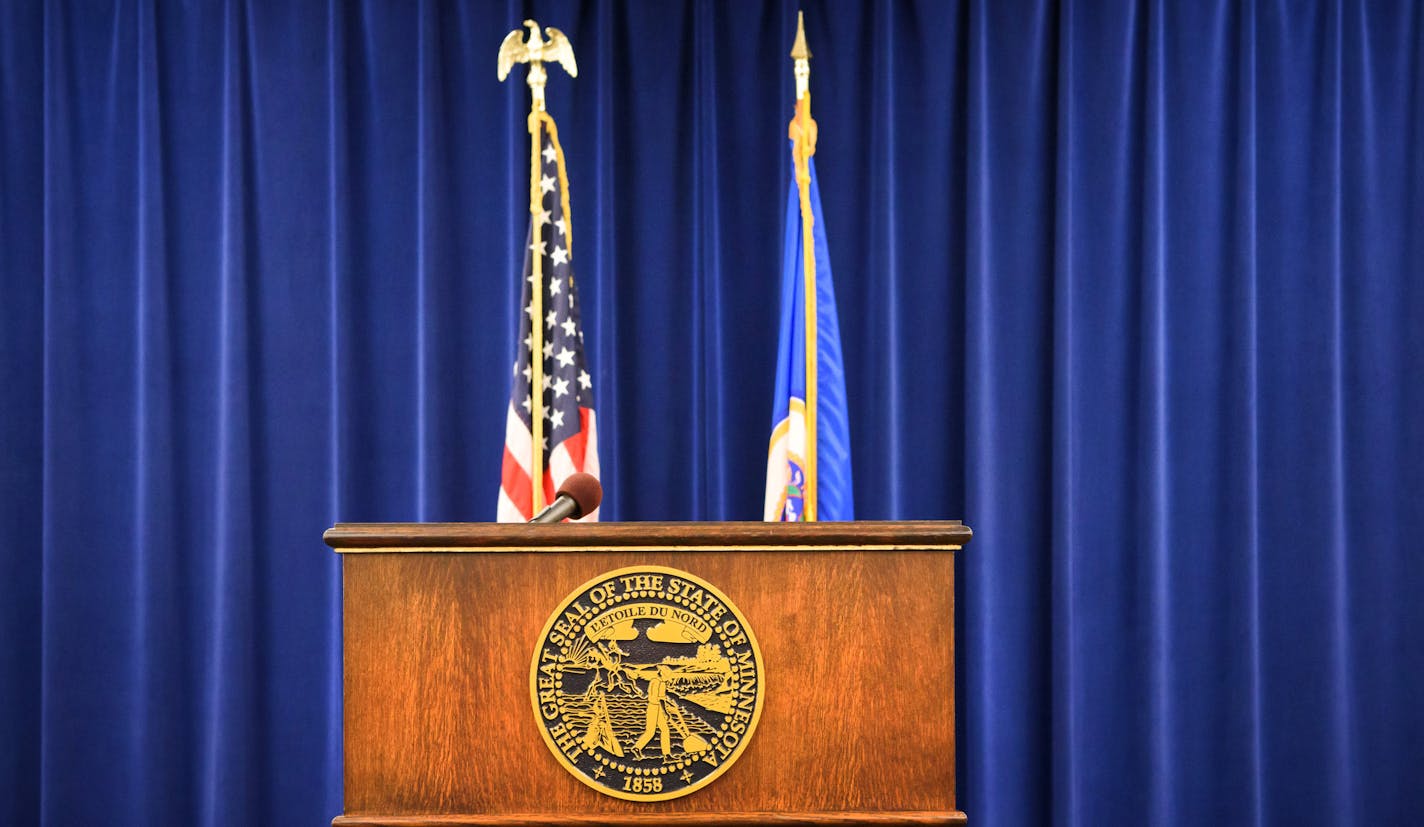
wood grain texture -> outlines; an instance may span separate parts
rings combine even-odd
[[[341,552],[371,548],[453,547],[457,548],[520,547],[533,551],[638,546],[687,546],[694,537],[706,544],[733,550],[750,547],[828,546],[833,547],[877,546],[928,547],[966,544],[972,537],[972,530],[957,521],[869,521],[850,523],[687,522],[524,524],[462,523],[339,523],[324,533],[324,542]]]
[[[665,551],[626,550],[643,525],[606,526],[601,547],[557,546],[565,553],[547,554],[547,546],[500,554],[435,552],[344,554],[345,619],[345,813],[335,824],[950,824],[964,821],[954,804],[953,553],[913,547],[828,553],[799,549],[747,548],[734,539],[760,535],[733,524],[658,524]],[[600,574],[621,567],[652,564],[685,570],[715,585],[741,610],[758,638],[763,657],[764,708],[758,729],[738,761],[721,778],[690,796],[661,802],[633,802],[601,795],[569,775],[544,745],[529,697],[529,664],[547,617],[575,587]],[[451,539],[505,548],[516,544],[526,526],[369,527],[359,535],[410,549]],[[914,524],[921,543],[942,546],[948,536],[967,542],[968,530],[953,524]],[[850,524],[836,528],[845,546],[873,545]],[[327,532],[334,545],[350,540],[349,526]],[[870,537],[883,540],[894,532],[872,527]],[[555,527],[539,539],[566,536]]]
[[[500,815],[438,815],[373,817],[365,816],[342,816],[333,820],[334,827],[467,827],[474,825],[493,827],[582,827],[586,825],[617,825],[629,827],[654,827],[658,825],[674,825],[678,827],[755,827],[760,824],[781,827],[933,827],[968,824],[964,813],[890,813],[886,812],[838,813],[790,813],[747,812],[718,814],[637,814],[612,817],[571,815],[559,816],[524,814]]]

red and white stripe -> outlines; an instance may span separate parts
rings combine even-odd
[[[498,522],[526,522],[534,516],[530,466],[531,458],[531,434],[511,404],[507,410],[506,435],[502,466],[502,479],[498,498],[497,517]],[[558,488],[571,474],[581,471],[600,478],[596,417],[593,408],[579,407],[580,429],[575,435],[555,445],[546,462],[543,477],[544,505],[551,503]],[[578,521],[593,522],[599,520],[599,508]]]

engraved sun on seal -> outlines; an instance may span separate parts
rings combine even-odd
[[[531,665],[531,697],[543,739],[561,764],[580,781],[607,795],[635,801],[663,801],[696,791],[720,776],[742,754],[759,721],[764,690],[760,649],[746,621],[734,604],[714,586],[687,572],[658,566],[639,566],[610,571],[577,587],[551,615],[540,637]]]

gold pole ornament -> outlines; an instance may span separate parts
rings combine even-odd
[[[544,62],[557,62],[573,77],[577,77],[577,66],[570,42],[560,30],[549,26],[547,41],[541,35],[540,27],[534,20],[525,20],[524,25],[530,29],[528,41],[523,40],[520,28],[510,32],[501,44],[498,56],[497,77],[504,82],[515,63],[529,63],[527,81],[533,97],[527,126],[531,137],[530,178],[530,212],[533,217],[543,214],[540,161],[543,122],[546,118],[545,86],[547,79]],[[536,513],[544,507],[543,464],[543,323],[542,222],[532,218],[531,223],[531,338],[531,460],[530,467],[532,507]]]
[[[808,94],[810,73],[809,60],[812,56],[807,46],[804,33],[803,13],[798,10],[798,24],[796,37],[790,55],[794,60],[794,72],[796,83],[796,100],[800,100]]]
[[[816,122],[811,119],[811,50],[806,47],[806,29],[799,10],[796,14],[796,41],[791,47],[791,58],[796,61],[796,112],[786,133],[791,139],[791,157],[796,166],[796,187],[801,203],[801,267],[805,283],[806,339],[806,484],[803,490],[803,520],[816,523],[817,502],[816,455],[816,361],[816,252],[815,215],[811,208],[811,156],[816,154]]]
[[[551,27],[547,28],[548,40],[542,39],[540,27],[534,20],[525,20],[523,24],[531,30],[527,41],[522,40],[522,32],[519,28],[509,33],[501,45],[498,57],[498,80],[504,81],[515,63],[526,63],[530,65],[527,82],[533,94],[532,112],[544,112],[546,107],[544,89],[547,77],[543,64],[550,61],[560,63],[572,78],[578,75],[577,66],[571,45],[567,37],[558,29]]]

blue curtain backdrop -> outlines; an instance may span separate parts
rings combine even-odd
[[[579,80],[551,71],[550,98],[566,147],[611,519],[754,519],[759,512],[774,351],[795,3],[163,2],[0,2],[0,823],[318,825],[340,810],[339,572],[319,535],[334,520],[481,520],[493,517],[526,211],[526,87],[493,80],[498,42],[527,15],[565,29],[578,51]],[[960,559],[960,802],[986,825],[1409,824],[1424,810],[1424,178],[1424,13],[1417,2],[934,2],[808,4],[820,176],[840,304],[860,517],[967,519],[979,536]]]

